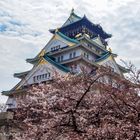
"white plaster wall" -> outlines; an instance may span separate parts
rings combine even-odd
[[[67,46],[67,44],[59,40],[55,39],[52,40],[46,45],[44,49],[45,49],[46,52],[50,52],[52,47],[54,47],[60,45],[60,48],[62,48],[66,46]]]
[[[34,76],[45,74],[49,72],[51,76],[55,73],[53,72],[57,72],[61,74],[65,74],[66,73],[62,71],[55,67],[51,64],[49,63],[45,63],[47,64],[41,64],[37,66],[35,66],[32,70],[25,78],[25,79],[22,80],[20,84],[20,86],[29,85],[33,84],[34,83],[35,83],[33,79]],[[48,80],[50,79],[45,79],[47,80],[39,80],[41,81],[40,82]],[[39,81],[37,82],[38,83],[39,83]]]
[[[28,80],[26,83],[27,84],[31,84],[40,82],[48,80],[48,78],[45,78],[41,80],[42,79],[35,81],[37,82],[34,82],[33,77],[36,76],[42,75],[48,73],[52,74],[50,73],[52,73],[50,68],[49,68],[45,65],[41,65],[35,70],[34,71],[32,75]]]
[[[102,42],[100,38],[101,37],[95,37],[97,38],[93,38],[92,41],[96,43],[100,46],[104,48],[105,48],[105,47]]]
[[[58,58],[58,57],[63,55],[63,61],[71,59],[70,58],[70,53],[74,54],[73,53],[73,52],[77,52],[76,53],[75,57],[77,57],[81,55],[82,54],[82,50],[80,49],[73,49],[73,50],[66,52],[60,54],[55,57],[57,62]]]
[[[113,60],[109,60],[107,61],[102,65],[107,66],[109,66],[113,68],[115,70],[113,71],[119,74],[121,74],[121,73],[118,67],[114,61]]]
[[[96,57],[95,56],[94,54],[90,53],[88,52],[90,51],[82,50],[82,52],[83,56],[85,52],[86,53],[89,55],[89,60],[94,61]]]
[[[12,109],[17,107],[16,99],[13,97],[9,97],[6,103],[6,104],[8,107],[8,109]]]
[[[116,63],[112,58],[111,56],[109,57],[103,61],[98,64],[105,66],[109,66],[113,68],[115,70],[113,71],[119,74],[122,75],[122,74],[119,69]]]

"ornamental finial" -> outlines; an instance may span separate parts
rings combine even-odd
[[[40,57],[44,56],[46,51],[43,49],[39,54],[38,56]]]
[[[58,28],[56,28],[55,33],[57,33],[58,32]]]
[[[112,49],[110,48],[109,49],[109,50],[112,54]]]
[[[74,12],[74,8],[72,8],[71,13],[72,15]]]

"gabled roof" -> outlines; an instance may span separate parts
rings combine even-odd
[[[130,72],[130,69],[128,69],[118,64],[117,64],[119,68],[123,73],[127,73]]]
[[[108,52],[106,53],[99,58],[95,60],[95,62],[99,62],[106,59],[107,58],[112,54],[109,52]]]
[[[73,43],[79,43],[79,41],[75,39],[73,39],[69,37],[58,31],[55,33],[64,39]]]
[[[9,96],[14,94],[25,93],[27,92],[27,89],[26,88],[22,88],[24,89],[12,90],[14,89],[6,91],[2,91],[2,95]]]
[[[72,8],[71,13],[69,17],[66,21],[62,26],[63,27],[75,22],[81,19],[81,17],[80,17],[74,13],[74,8],[73,10]]]
[[[26,62],[33,64],[35,64],[38,60],[39,62],[39,57],[34,57],[36,58],[32,58],[26,59]]]
[[[113,57],[117,57],[117,54],[115,54],[109,51],[105,52],[107,53],[103,53],[101,57],[95,60],[96,63],[97,61],[97,63],[101,61],[106,59],[111,56]]]
[[[98,44],[103,47],[105,48],[105,46],[102,41],[100,37],[100,36],[96,37],[91,40],[96,43],[97,44]]]
[[[3,91],[2,94],[5,95],[9,96],[9,95],[13,94],[22,89],[22,88],[25,83],[29,78],[31,74],[32,76],[32,71],[35,70],[41,61],[44,60],[44,61],[49,63],[56,67],[58,70],[65,72],[65,73],[70,72],[69,68],[63,65],[56,62],[55,62],[53,57],[49,56],[47,54],[45,55],[41,58],[40,57],[40,62],[37,62],[39,63],[35,65],[32,69],[33,70],[30,70],[26,76],[28,76],[27,80],[26,78],[25,80],[26,77],[19,82],[15,87],[8,91]],[[18,74],[16,75],[24,74],[24,71],[23,73]]]
[[[53,40],[55,37],[63,42],[67,43],[65,44],[69,43],[68,46],[71,45],[75,45],[79,43],[80,42],[76,39],[72,39],[62,33],[58,31],[57,30],[55,34],[49,42]],[[27,62],[33,64],[34,64],[39,61],[39,55],[40,55],[43,50],[44,52],[44,48],[50,43],[48,43],[36,57],[32,58],[30,58],[26,59]],[[44,53],[46,53],[45,51]]]
[[[72,22],[66,25],[59,28],[59,31],[64,34],[65,33],[69,31],[75,29],[73,28],[86,27],[95,35],[93,36],[96,36],[100,35],[101,38],[106,39],[111,37],[112,35],[105,32],[99,24],[95,24],[90,21],[85,15],[84,17],[74,22]],[[56,30],[57,29],[51,29],[50,32],[54,34]]]
[[[25,77],[30,71],[24,71],[26,72],[16,73],[15,72],[14,77],[20,78],[21,79]]]
[[[86,40],[97,47],[99,49],[103,50],[104,52],[108,52],[105,48],[101,46],[97,43],[89,38],[85,35],[83,35],[83,36],[77,39],[79,41],[85,39]]]
[[[63,64],[57,63],[54,59],[53,61],[54,58],[50,56],[49,56],[46,54],[45,53],[44,59],[52,64],[59,69],[65,72],[70,72],[69,68],[65,66],[61,65]]]
[[[111,55],[113,58],[116,57],[116,54],[110,53],[112,52],[108,52],[106,53],[99,58],[95,60],[96,63],[100,63],[100,62],[105,60],[109,58]],[[120,65],[113,59],[113,60],[118,68],[122,73],[128,73],[130,70]]]

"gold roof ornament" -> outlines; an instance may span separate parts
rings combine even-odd
[[[83,34],[79,33],[74,37],[78,38],[82,36],[82,35]]]
[[[111,48],[107,49],[112,53],[112,49]]]
[[[86,33],[84,33],[85,36],[89,38],[91,38],[89,37],[91,36]]]
[[[56,28],[55,33],[57,33],[59,31],[58,28]]]
[[[44,56],[46,51],[43,49],[39,54],[38,56],[40,57]]]

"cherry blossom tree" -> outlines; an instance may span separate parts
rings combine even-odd
[[[18,140],[107,140],[111,139],[122,140],[140,140],[140,98],[138,95],[140,87],[140,84],[129,81],[108,69],[100,68],[96,71],[96,75],[92,73],[88,73],[85,71],[79,74],[71,75],[73,74],[67,74],[64,76],[58,74],[54,75],[53,80],[46,84],[41,84],[37,86],[33,85],[23,99],[17,98],[18,107],[15,111],[14,119],[11,123],[11,127],[16,127],[21,131],[11,131],[11,139]]]

